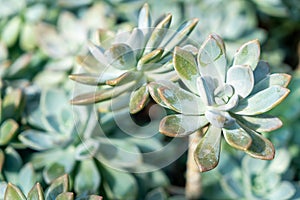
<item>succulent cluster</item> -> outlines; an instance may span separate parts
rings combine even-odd
[[[90,43],[89,48],[92,56],[78,57],[79,62],[89,73],[74,74],[70,76],[71,79],[81,83],[100,87],[95,91],[77,96],[71,101],[74,104],[85,104],[101,102],[106,100],[110,100],[121,95],[131,95],[129,105],[131,113],[136,113],[143,109],[149,100],[149,95],[147,86],[149,82],[160,80],[176,80],[177,77],[173,67],[171,53],[174,47],[181,44],[187,37],[194,28],[197,23],[198,19],[193,19],[181,24],[175,32],[169,30],[172,17],[171,13],[163,16],[153,23],[150,16],[148,5],[146,3],[139,13],[139,20],[138,27],[129,32],[122,32],[118,34],[110,41],[106,38],[108,33],[104,31],[100,31],[100,45]]]
[[[102,196],[93,195],[87,196],[79,196],[75,198],[73,192],[69,192],[69,180],[67,175],[63,175],[52,182],[46,190],[44,194],[44,192],[40,184],[41,183],[36,183],[31,189],[25,197],[24,193],[18,187],[10,183],[8,185],[5,191],[4,200],[37,200],[50,200],[54,199],[59,200],[72,200],[76,199],[97,200],[102,200]]]
[[[211,169],[218,165],[222,132],[227,143],[234,148],[244,151],[254,157],[262,159],[273,159],[275,150],[271,142],[257,132],[268,132],[277,129],[283,124],[278,118],[263,114],[272,109],[286,97],[289,91],[286,87],[291,79],[290,75],[286,74],[270,74],[268,64],[259,60],[260,52],[260,46],[257,40],[246,43],[236,52],[232,66],[228,67],[226,63],[226,56],[225,47],[221,38],[216,35],[210,35],[198,51],[191,51],[180,48],[175,48],[173,62],[177,73],[185,85],[190,91],[181,88],[177,85],[173,83],[164,81],[160,83],[154,82],[150,84],[150,93],[154,100],[162,106],[173,110],[179,113],[167,116],[162,120],[159,128],[160,132],[170,136],[182,137],[193,133],[207,126],[207,129],[202,139],[195,150],[195,159],[201,171],[206,171]]]

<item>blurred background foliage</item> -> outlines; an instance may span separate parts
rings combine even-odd
[[[165,168],[147,173],[132,173],[116,170],[109,167],[110,163],[124,169],[140,169],[155,168],[155,161],[149,165],[143,158],[142,153],[161,148],[168,143],[168,137],[157,135],[146,141],[127,136],[116,127],[111,113],[97,114],[103,130],[96,130],[89,114],[92,107],[73,107],[68,104],[75,84],[68,79],[68,75],[79,70],[74,57],[87,54],[87,41],[98,41],[97,30],[102,29],[117,32],[129,30],[136,24],[139,10],[146,1],[142,0],[10,0],[0,0],[0,139],[0,199],[4,199],[8,181],[14,184],[26,195],[36,182],[40,182],[43,188],[47,188],[57,178],[69,173],[69,190],[74,191],[80,199],[87,199],[90,194],[98,194],[107,199],[174,199],[184,199],[185,170],[186,154]],[[275,145],[277,152],[274,161],[265,161],[255,160],[239,152],[230,150],[224,143],[220,164],[215,170],[203,174],[203,199],[300,199],[300,137],[299,133],[300,125],[300,63],[300,5],[298,0],[168,0],[164,1],[148,0],[153,19],[157,19],[162,13],[169,13],[173,15],[172,27],[176,27],[184,21],[195,17],[199,18],[199,23],[190,36],[192,42],[197,48],[210,33],[216,33],[224,39],[230,60],[238,47],[249,40],[258,38],[262,46],[262,59],[268,61],[273,72],[285,72],[294,76],[289,86],[291,93],[283,103],[271,112],[279,116],[284,121],[284,127],[266,135]],[[172,149],[159,157],[156,162],[172,156]],[[127,150],[121,152],[117,147]],[[171,148],[176,151],[177,145]],[[105,139],[104,134],[111,140]]]

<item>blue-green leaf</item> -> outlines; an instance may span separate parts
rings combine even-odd
[[[234,56],[233,66],[234,65],[249,65],[254,71],[259,61],[260,55],[260,45],[258,40],[252,40],[242,45],[238,50]]]
[[[209,35],[209,36],[206,40],[202,45],[198,53],[198,58],[197,56],[198,64],[199,71],[202,77],[203,76],[208,76],[214,79],[216,79],[217,83],[218,86],[223,85],[225,81],[227,68],[226,69],[226,64],[225,47],[222,39],[217,35]]]
[[[160,123],[159,131],[164,134],[171,137],[183,137],[193,133],[199,129],[207,124],[208,122],[205,117],[206,116],[188,116],[179,114],[177,115],[169,115],[162,119]]]
[[[216,167],[219,161],[220,150],[221,140],[221,129],[213,126],[210,126],[205,134],[205,135],[201,140],[196,149],[194,153],[194,157],[197,164],[201,173],[202,172],[208,171]]]
[[[224,137],[227,143],[233,147],[238,149],[241,150],[247,150],[251,144],[252,143],[252,139],[246,131],[241,127],[240,127],[238,123],[234,122],[232,125],[222,129]]]
[[[227,83],[233,86],[235,90],[235,93],[239,94],[242,98],[244,98],[248,96],[251,92],[253,88],[254,84],[254,78],[252,68],[251,70],[250,66],[244,65],[236,65],[229,68],[229,69],[227,73],[227,78],[226,83]]]
[[[235,113],[241,115],[254,115],[261,114],[270,110],[276,106],[278,104],[288,95],[289,91],[287,88],[284,88],[280,86],[274,85],[251,96],[247,97],[247,98],[240,101],[238,106],[232,110]]]
[[[174,66],[175,69],[178,75],[184,83],[192,92],[197,93],[198,93],[197,86],[197,79],[200,75],[198,71],[197,66],[196,60],[193,54],[190,52],[186,50],[182,49],[178,47],[175,47],[173,60]]]

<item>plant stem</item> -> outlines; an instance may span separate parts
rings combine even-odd
[[[189,145],[187,163],[186,182],[186,188],[185,195],[187,199],[192,200],[199,199],[201,195],[202,191],[201,180],[201,175],[198,167],[194,159],[194,152],[202,137],[201,131],[197,131],[189,136]]]

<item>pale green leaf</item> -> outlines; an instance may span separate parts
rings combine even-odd
[[[66,192],[59,194],[56,198],[55,200],[73,200],[74,198],[74,193],[70,192]]]
[[[242,122],[245,125],[256,131],[261,132],[269,132],[277,129],[281,127],[282,125],[282,123],[280,119],[276,117],[274,117],[267,115],[260,115],[256,116],[236,116],[238,120]]]
[[[207,124],[208,122],[205,117],[206,116],[190,116],[178,114],[176,115],[169,115],[162,119],[160,123],[159,132],[171,137],[183,137],[193,133],[199,129]]]
[[[257,65],[257,66],[253,72],[254,76],[255,84],[262,80],[263,79],[268,75],[270,74],[270,67],[268,63],[264,61],[259,61]]]
[[[214,93],[214,92],[217,87],[214,82],[214,81],[211,77],[207,76],[201,77],[201,76],[197,78],[197,86],[199,94],[202,100],[205,105],[211,106],[215,104]]]
[[[26,200],[26,198],[19,188],[14,185],[10,183],[8,183],[5,193],[4,198],[4,200]]]
[[[149,93],[147,85],[144,85],[137,90],[132,92],[131,95],[130,99],[129,104],[130,113],[133,114],[137,113],[143,109],[145,107],[149,100]]]
[[[196,60],[193,54],[190,52],[186,50],[182,49],[178,47],[175,47],[173,60],[174,66],[175,69],[178,75],[184,83],[192,92],[197,93],[198,93],[197,86],[197,79],[200,75],[198,71],[197,66]]]
[[[109,50],[105,52],[105,56],[106,56],[109,63],[111,65],[118,69],[122,70],[126,70],[131,69],[136,67],[136,59],[133,51],[129,45],[120,43],[122,44],[116,44],[112,46]]]
[[[260,55],[260,45],[258,40],[252,40],[242,45],[238,50],[234,56],[233,66],[234,65],[249,65],[254,71],[259,61]]]
[[[175,32],[165,44],[164,44],[160,46],[164,48],[164,51],[163,56],[164,56],[171,51],[173,51],[174,47],[180,45],[188,36],[193,30],[197,24],[199,20],[196,18],[189,20],[180,25],[178,29]]]
[[[103,172],[104,170],[103,177],[103,186],[106,193],[108,199],[136,199],[138,190],[138,186],[136,181],[134,177],[129,173],[124,172],[103,166]]]
[[[266,89],[271,86],[276,85],[283,87],[287,87],[291,79],[291,75],[286,74],[282,73],[273,73],[275,74],[268,75],[260,81],[259,82],[255,84],[253,89],[252,94],[254,94],[262,90]]]
[[[75,175],[74,188],[76,192],[76,193],[80,194],[88,191],[90,193],[96,193],[98,190],[100,185],[101,179],[101,177],[97,167],[93,159],[87,159],[81,161],[78,168],[77,174]]]
[[[200,97],[181,88],[179,87],[174,84],[171,86],[162,86],[157,89],[159,94],[161,98],[168,107],[177,112],[187,115],[200,115],[204,113],[206,109],[206,107],[202,101]]]
[[[146,3],[145,3],[140,11],[138,19],[138,25],[139,29],[149,29],[147,28],[151,27],[151,18],[149,10],[149,5]]]
[[[160,60],[163,52],[163,49],[159,48],[160,49],[156,49],[152,51],[147,54],[142,56],[139,60],[138,64],[137,65],[137,70],[147,70],[149,67],[151,70],[151,66],[150,68],[149,65],[153,65]]]
[[[150,52],[154,49],[155,49],[159,46],[161,42],[164,38],[166,34],[171,23],[172,16],[171,14],[167,14],[155,27],[152,32],[145,47],[145,49],[143,55],[144,55]]]
[[[252,143],[251,145],[245,152],[251,156],[255,158],[266,160],[271,160],[273,159],[275,154],[275,150],[273,145],[269,140],[265,138],[261,135],[250,129],[245,127],[243,127],[246,132],[250,135],[252,139]]]
[[[38,183],[36,183],[29,192],[27,196],[27,200],[44,200],[44,195],[43,190],[40,184]]]
[[[0,145],[4,145],[8,143],[16,134],[19,127],[17,123],[12,119],[7,119],[9,120],[5,120],[1,125],[0,130]]]
[[[270,87],[244,99],[240,101],[238,106],[232,110],[235,113],[241,115],[255,115],[264,113],[270,110],[280,103],[289,93],[289,90],[280,86],[275,85]]]
[[[69,187],[69,182],[67,174],[62,176],[54,180],[51,184],[47,189],[45,193],[46,200],[55,200],[58,195],[62,193],[67,192]]]
[[[251,70],[250,66],[244,65],[236,65],[229,68],[229,69],[227,73],[227,78],[226,83],[232,85],[234,88],[236,93],[238,94],[243,98],[247,97],[251,92],[253,88],[254,84],[254,78],[252,68]]]
[[[234,122],[231,126],[221,129],[223,130],[223,134],[226,141],[229,145],[240,150],[247,150],[251,144],[252,143],[252,139],[246,131],[241,127],[240,127],[238,123]]]
[[[213,126],[210,126],[205,134],[205,135],[201,140],[196,149],[194,153],[194,157],[197,164],[201,173],[202,172],[208,171],[216,167],[219,161],[220,150],[221,140],[221,129]]]
[[[223,85],[225,81],[227,68],[226,69],[226,64],[225,47],[222,39],[217,35],[209,35],[209,36],[202,45],[198,53],[198,58],[197,56],[198,64],[198,68],[201,75],[202,76],[208,76],[214,79],[216,79],[218,86]]]

